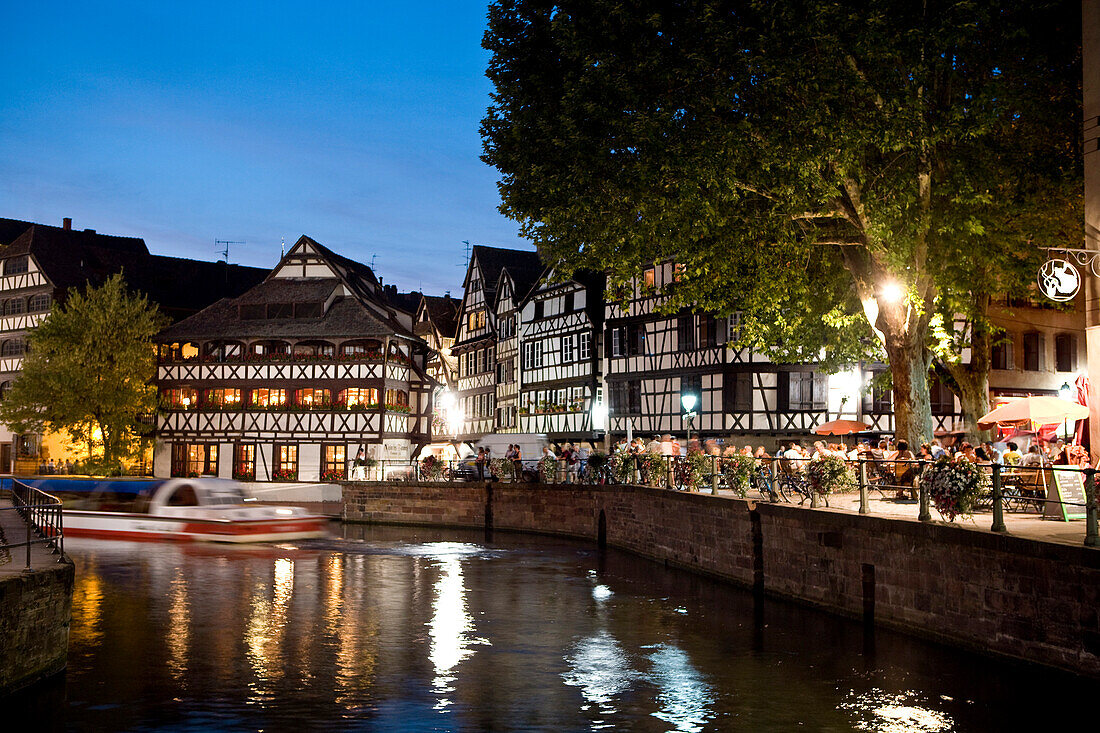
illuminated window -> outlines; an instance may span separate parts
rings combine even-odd
[[[314,408],[318,408],[325,407],[331,404],[331,393],[330,389],[303,388],[295,391],[295,404],[303,407]]]
[[[341,444],[337,445],[328,444],[323,446],[323,454],[322,477],[328,474],[331,479],[343,479],[345,474],[346,458],[346,446]]]
[[[234,478],[241,480],[246,480],[250,481],[255,479],[255,466],[256,448],[255,444],[237,444],[234,459]]]
[[[164,389],[161,394],[161,402],[167,407],[181,409],[191,409],[197,407],[198,403],[198,391],[190,387]]]
[[[339,402],[349,407],[361,405],[378,405],[378,389],[374,388],[349,388],[339,392]]]
[[[285,389],[270,389],[263,388],[252,390],[249,396],[249,401],[251,405],[258,407],[265,407],[284,406],[287,402]]]
[[[406,391],[397,389],[386,389],[386,406],[396,406],[407,407],[409,403],[408,398],[408,394]]]
[[[647,268],[643,273],[643,285],[646,287],[651,288],[655,287],[655,268]]]
[[[239,406],[241,402],[241,393],[240,389],[235,389],[220,388],[207,390],[204,396],[206,405],[222,407],[222,406],[229,407]]]
[[[298,454],[296,445],[284,444],[278,444],[274,446],[273,457],[274,470],[273,478],[289,479],[293,480],[297,478],[298,466]]]
[[[174,477],[217,476],[217,470],[218,448],[217,444],[190,444],[179,443],[173,444],[171,472]]]

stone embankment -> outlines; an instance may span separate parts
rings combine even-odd
[[[61,672],[66,667],[66,661],[74,580],[74,565],[67,559],[60,562],[53,556],[48,563],[37,564],[28,571],[19,557],[9,558],[9,562],[0,564],[0,699],[14,691]]]
[[[1100,674],[1100,551],[1013,537],[936,522],[920,522],[632,486],[554,486],[515,484],[380,483],[343,485],[345,521],[516,530],[569,536],[621,548],[662,562],[721,578],[748,588],[980,652],[1027,660],[1091,675]]]

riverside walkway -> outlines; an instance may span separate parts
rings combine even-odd
[[[0,578],[24,572],[28,569],[28,548],[21,545],[28,540],[28,526],[13,504],[11,497],[7,491],[0,492]],[[29,560],[29,570],[42,570],[57,565],[59,555],[45,543],[38,542],[30,545]],[[31,529],[29,537],[32,541],[37,540],[39,536]]]

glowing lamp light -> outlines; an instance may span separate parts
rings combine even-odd
[[[881,300],[888,303],[897,303],[902,299],[903,291],[901,287],[896,283],[888,283],[882,287],[880,295]]]
[[[693,411],[697,403],[697,396],[690,393],[686,393],[681,396],[681,403],[685,411],[689,413]]]
[[[1071,400],[1072,396],[1072,389],[1069,383],[1066,382],[1059,388],[1058,393],[1060,398],[1067,401]]]
[[[592,407],[592,425],[594,430],[607,430],[608,407],[602,402],[595,402]]]

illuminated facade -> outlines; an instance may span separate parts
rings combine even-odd
[[[163,408],[157,420],[154,474],[161,476],[209,475],[246,480],[316,481],[341,479],[361,445],[373,459],[406,461],[429,441],[433,381],[426,373],[429,346],[413,333],[415,299],[382,285],[368,266],[346,259],[303,235],[262,283],[235,299],[225,299],[167,329],[158,337],[160,353],[157,380]]]

